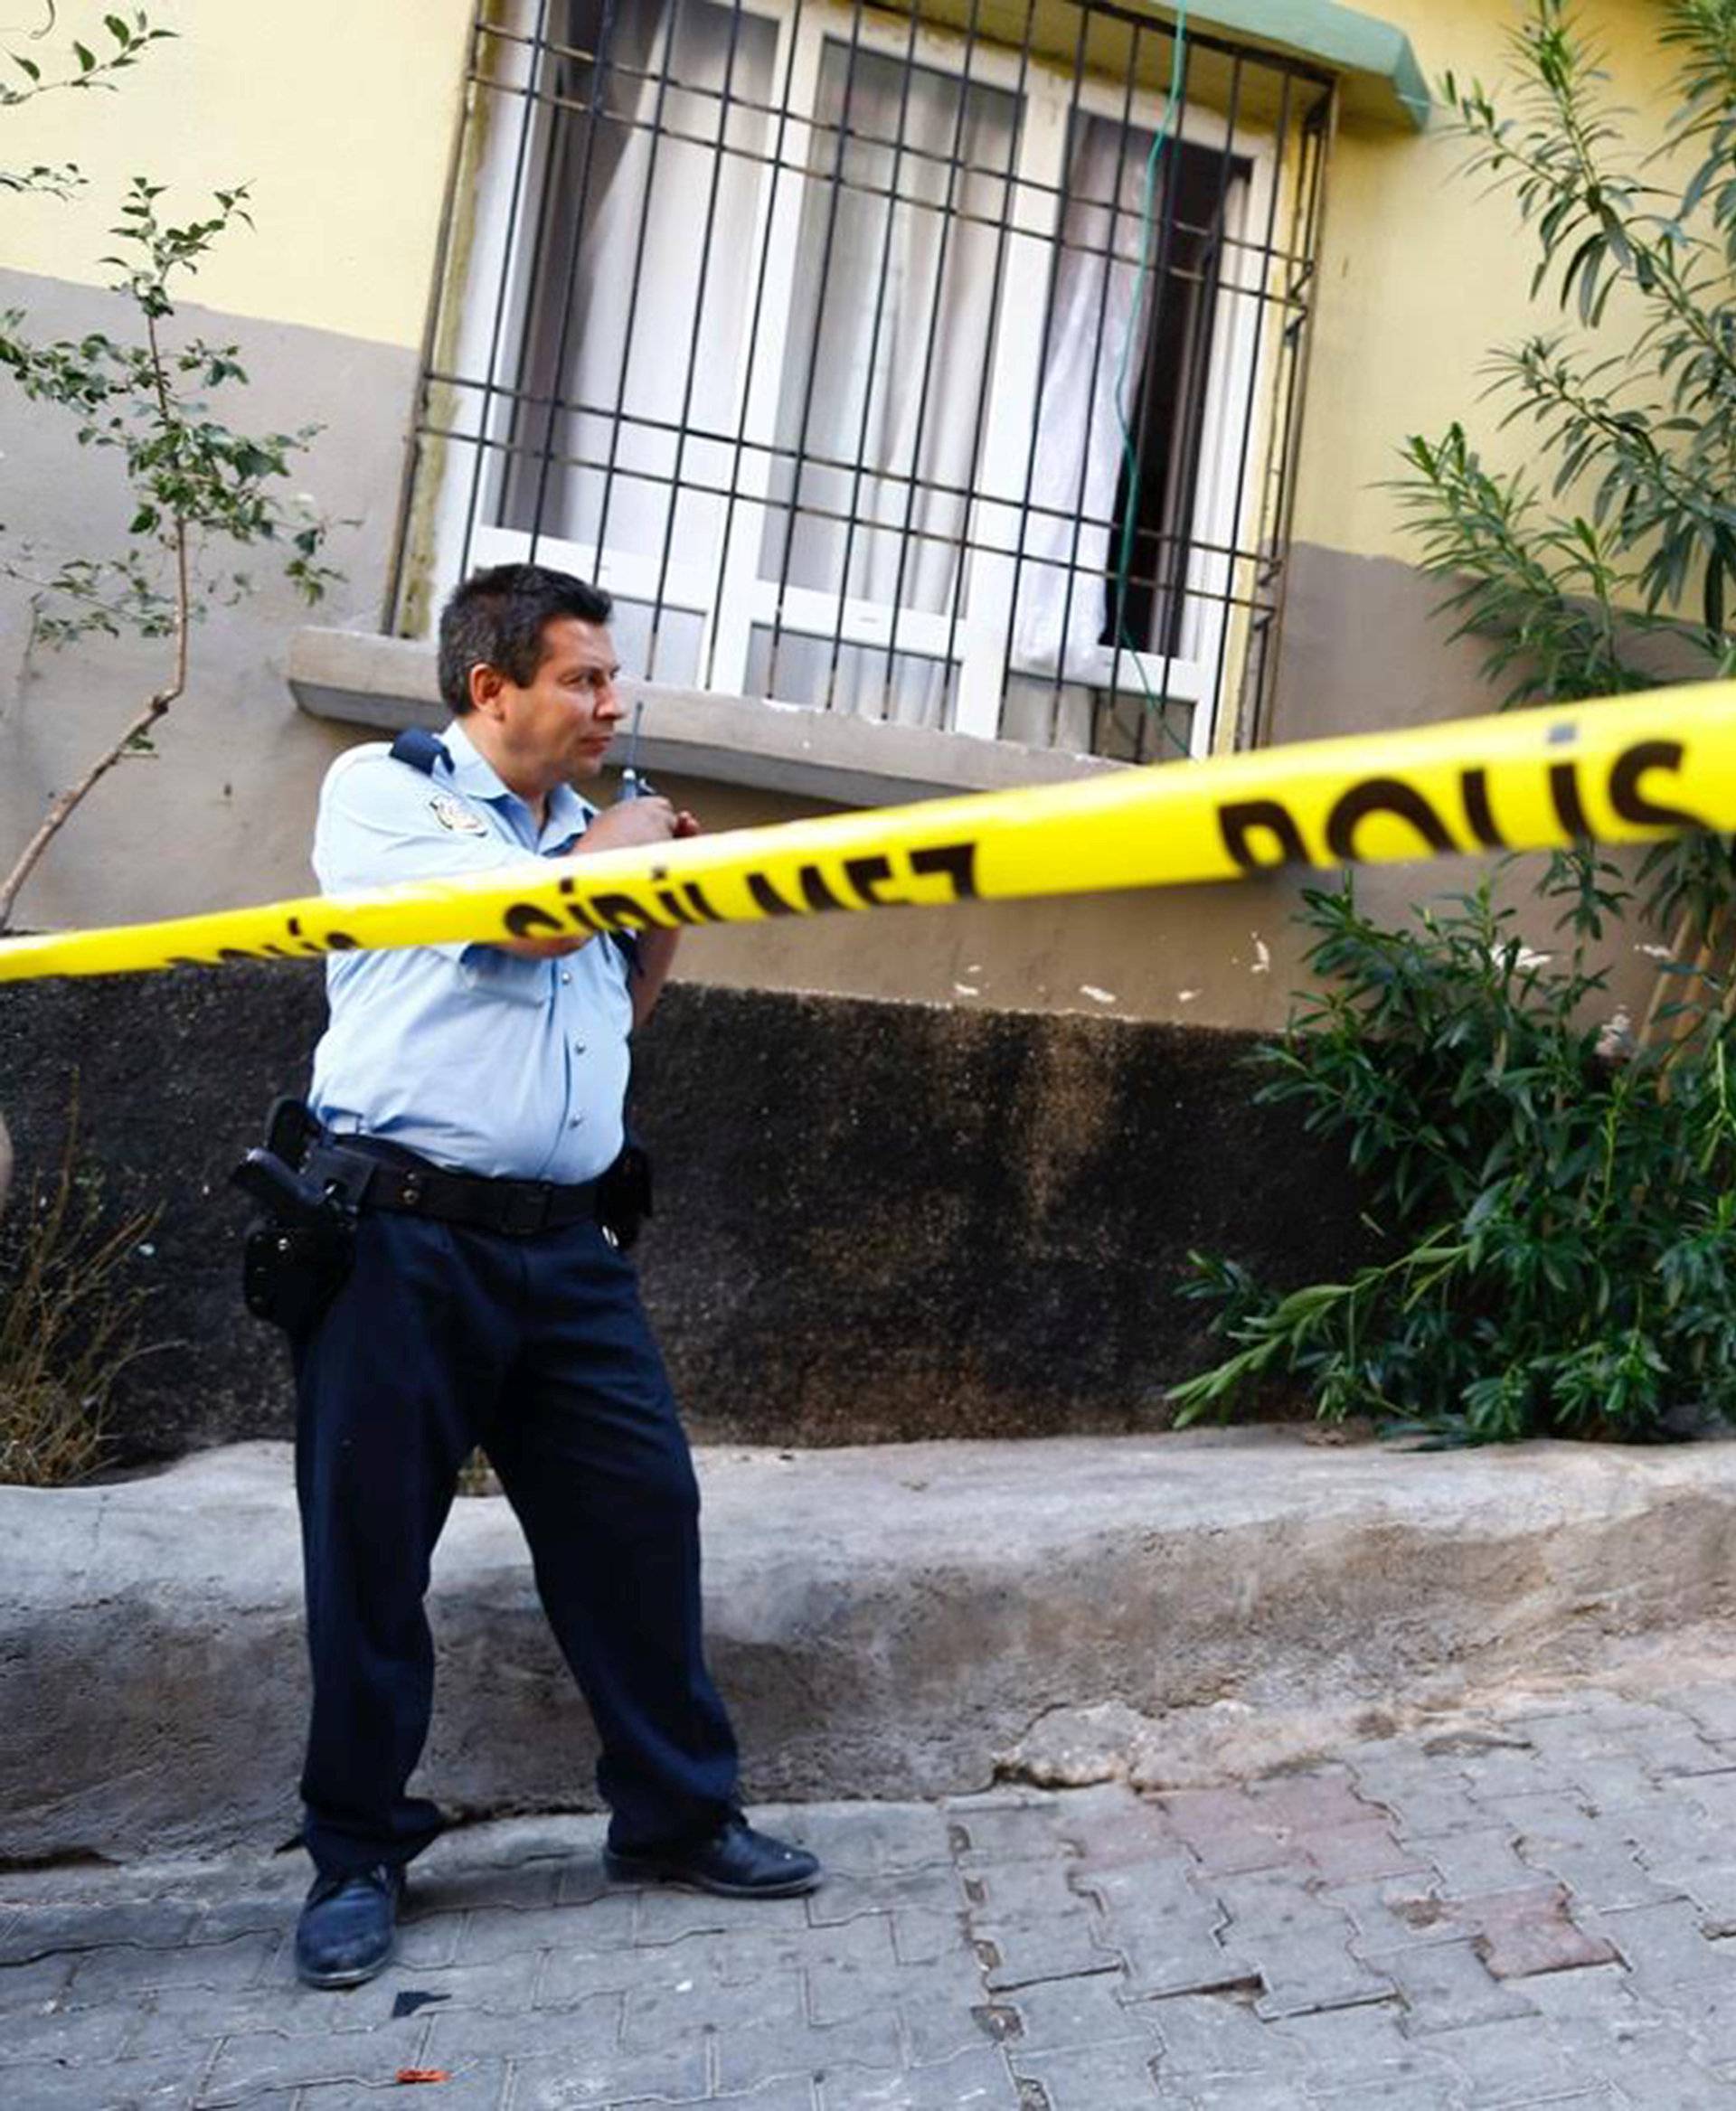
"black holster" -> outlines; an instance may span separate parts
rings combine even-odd
[[[597,1211],[599,1222],[619,1249],[629,1249],[638,1239],[644,1220],[654,1214],[651,1160],[645,1149],[629,1136],[616,1161],[599,1177]]]
[[[310,1332],[350,1272],[354,1258],[355,1209],[335,1185],[318,1185],[304,1171],[308,1153],[324,1134],[310,1110],[299,1100],[285,1097],[275,1103],[268,1120],[265,1145],[249,1150],[231,1178],[262,1207],[263,1214],[249,1228],[243,1249],[242,1290],[247,1310],[297,1339]]]

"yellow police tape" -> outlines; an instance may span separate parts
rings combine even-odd
[[[337,951],[750,920],[784,915],[1222,881],[1296,862],[1322,867],[1451,853],[1561,846],[1579,838],[1636,842],[1696,829],[1736,831],[1736,681],[1672,688],[1610,702],[1539,709],[1401,732],[1305,743],[1192,764],[1109,773],[1062,785],[957,797],[560,860],[530,860],[476,877],[231,909],[162,922],[0,941],[0,981],[318,955]]]

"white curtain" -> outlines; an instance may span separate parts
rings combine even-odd
[[[882,609],[949,616],[965,593],[962,549],[985,392],[992,369],[997,221],[1004,216],[1018,112],[1010,94],[830,41],[822,61],[809,182],[800,227],[795,298],[777,421],[777,445],[804,457],[797,486],[789,455],[778,460],[759,564],[761,578],[866,601]],[[772,667],[769,633],[760,636],[750,677],[779,697],[914,723],[941,723],[950,668],[909,655],[907,639],[889,665],[888,646],[841,645],[833,674],[834,640],[784,628]],[[847,126],[840,189],[833,188],[840,124]]]
[[[673,487],[727,484],[731,450],[722,441],[739,420],[741,363],[753,285],[742,260],[750,254],[761,169],[757,161],[772,82],[775,26],[766,19],[704,0],[619,0],[605,69],[572,68],[561,91],[585,104],[597,97],[597,72],[605,71],[600,114],[561,113],[552,146],[552,225],[525,353],[536,393],[556,392],[570,407],[552,422],[553,455],[541,504],[541,532],[660,560],[675,505],[675,558],[701,562],[714,547],[724,502]],[[507,524],[532,527],[540,465],[517,466]],[[600,20],[595,0],[574,0],[567,34],[581,48],[593,48]],[[709,259],[702,241],[716,178]],[[726,137],[722,90],[731,90]],[[722,140],[740,152],[719,155]]]
[[[1114,507],[1124,453],[1115,393],[1125,352],[1124,413],[1131,423],[1144,363],[1151,300],[1151,274],[1134,315],[1143,187],[1152,135],[1120,125],[1087,115],[1076,131],[1055,273],[1031,487],[1033,500],[1056,511],[1030,517],[1025,529],[1013,640],[1013,665],[1027,673],[1075,672],[1101,640],[1107,616],[1105,575],[1110,568]]]

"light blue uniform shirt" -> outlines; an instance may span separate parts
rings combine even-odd
[[[326,966],[331,1020],[316,1052],[310,1103],[328,1128],[388,1138],[448,1167],[485,1174],[579,1183],[600,1174],[620,1152],[632,1015],[625,959],[611,939],[596,938],[565,958],[536,961],[487,945],[448,945],[332,956]],[[442,735],[448,759],[428,776],[375,742],[348,751],[333,765],[322,789],[312,862],[326,893],[476,872],[568,851],[596,811],[564,785],[552,791],[540,833],[528,806],[505,786],[456,721]]]

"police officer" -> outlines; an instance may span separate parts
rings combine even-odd
[[[687,1447],[630,1265],[599,1219],[597,1183],[621,1154],[629,1034],[651,1012],[672,961],[676,934],[656,929],[629,943],[587,936],[347,954],[328,963],[330,1024],[316,1051],[311,1101],[358,1213],[350,1275],[297,1343],[297,1459],[314,1699],[302,1789],[315,1878],[297,1933],[299,1975],[319,1987],[359,1984],[389,1960],[404,1867],[439,1831],[435,1806],[405,1793],[429,1723],[434,1662],[423,1604],[432,1550],[470,1448],[483,1445],[527,1535],[541,1600],[600,1733],[599,1788],[611,1811],[606,1863],[617,1878],[674,1880],[734,1896],[791,1896],[819,1880],[816,1858],[754,1831],[738,1808],[735,1739],[703,1661],[696,1488]],[[571,787],[598,775],[621,713],[607,594],[570,576],[529,564],[478,571],[455,590],[440,619],[439,683],[453,720],[442,737],[360,747],[335,762],[322,791],[313,862],[326,891],[477,873],[534,855],[559,860],[695,834],[694,819],[653,795],[597,813]]]

